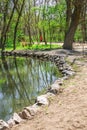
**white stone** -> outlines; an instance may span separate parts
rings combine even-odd
[[[7,122],[10,128],[14,126],[15,125],[15,121],[13,119],[9,119]]]
[[[56,83],[60,85],[61,85],[63,84],[63,80],[61,79],[59,79],[55,81],[54,84]]]
[[[34,116],[40,109],[38,105],[32,105],[34,106],[30,106],[23,108],[25,109],[29,112],[31,116]]]
[[[23,121],[20,116],[16,113],[15,114],[14,112],[13,117],[12,119],[16,122],[14,123],[18,123],[17,124]]]
[[[1,120],[0,121],[0,130],[6,130],[4,129],[9,130],[9,126],[5,121]]]
[[[53,83],[55,84],[52,84],[50,90],[48,91],[54,94],[57,94],[58,93],[60,89],[60,85],[57,83]]]
[[[49,105],[49,101],[47,100],[46,95],[40,95],[42,96],[38,96],[37,99],[37,103],[41,105]]]
[[[51,89],[54,89],[59,90],[60,89],[60,85],[57,83],[55,83],[51,85]]]
[[[25,119],[31,119],[32,117],[29,112],[25,109],[22,111],[22,118]]]

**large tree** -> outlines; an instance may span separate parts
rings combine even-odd
[[[74,0],[72,1],[71,1],[73,5],[71,6],[73,6],[72,11],[72,13],[69,27],[66,34],[65,33],[65,38],[63,47],[64,49],[68,49],[72,50],[73,46],[74,35],[76,31],[77,27],[79,23],[80,17],[83,10],[84,5],[87,1],[87,0]],[[68,0],[66,0],[66,4],[68,4],[68,1],[67,3]]]

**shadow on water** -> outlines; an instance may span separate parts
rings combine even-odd
[[[47,87],[51,84],[59,77],[60,77],[60,74],[58,70],[54,64],[54,63],[49,62],[45,61],[37,60],[39,59],[34,59],[26,57],[1,57],[0,62],[0,118],[6,120],[8,120],[12,115],[15,111],[17,112],[22,109],[23,109],[24,106],[30,105],[34,103],[35,99],[39,94],[43,93],[43,91],[46,91]]]

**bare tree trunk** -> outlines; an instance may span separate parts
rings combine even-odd
[[[73,12],[71,20],[70,26],[66,34],[64,42],[63,48],[66,49],[72,50],[73,49],[73,45],[72,47],[73,43],[74,35],[76,31],[77,27],[79,23],[80,17],[81,11],[82,13],[82,7],[84,6],[82,6],[85,0],[81,1],[82,0],[75,0],[74,6],[75,6],[74,12]]]
[[[19,12],[19,13],[15,27],[14,31],[14,35],[13,46],[14,51],[16,48],[16,40],[17,30],[19,22],[22,12],[24,5],[25,0],[23,0],[20,11]]]
[[[43,25],[43,37],[45,44],[46,45],[47,45],[46,36],[45,30]],[[45,16],[44,13],[45,15],[45,10],[46,0],[44,2],[43,15],[43,21],[45,20]]]
[[[65,36],[66,36],[67,31],[70,25],[71,18],[72,12],[72,1],[70,0],[66,0],[67,9],[66,12],[66,23]]]
[[[83,42],[87,41],[87,31],[86,24],[87,26],[86,21],[86,13],[87,3],[85,6],[84,4],[84,9],[82,15],[82,19],[83,21],[81,25],[82,29],[80,30],[82,30]]]
[[[4,50],[6,38],[6,33],[5,32],[7,24],[6,20],[7,16],[8,8],[9,1],[7,1],[5,5],[4,10],[3,22],[3,26],[1,34],[0,43],[1,41],[0,45],[2,49],[2,52]]]
[[[37,38],[35,38],[38,43],[39,43],[40,40],[39,39],[40,38],[39,33],[38,35],[39,29],[37,27],[38,21],[39,23],[40,13],[40,9],[37,17],[36,12],[34,13],[35,17],[35,36],[33,36]],[[34,0],[34,7],[36,7],[36,0]],[[41,5],[40,6],[41,8]],[[39,38],[38,37],[39,35]]]

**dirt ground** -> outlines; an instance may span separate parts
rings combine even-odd
[[[47,107],[43,108],[43,110],[32,119],[18,125],[12,128],[11,130],[87,130],[87,54],[84,59],[82,58],[76,61],[77,66],[74,66],[76,71],[76,75],[73,77],[65,81],[64,80],[63,88],[64,88],[63,92],[58,95],[54,98],[52,99],[50,105]],[[69,60],[70,59],[77,57],[78,56],[69,56]]]

